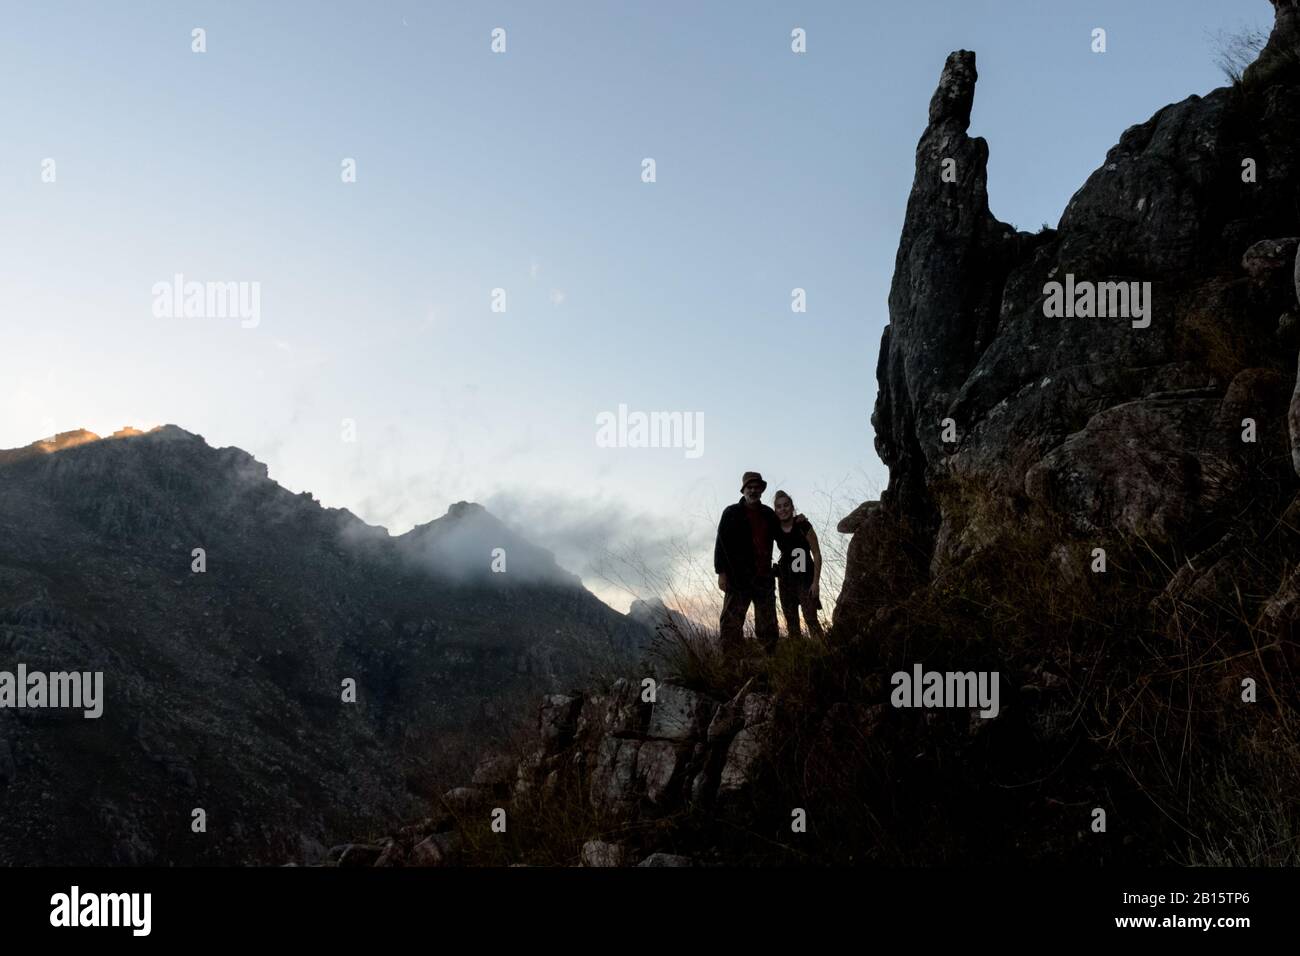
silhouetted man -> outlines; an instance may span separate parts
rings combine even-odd
[[[774,511],[760,501],[767,484],[757,472],[746,472],[742,479],[742,499],[724,510],[719,524],[715,547],[715,570],[719,576],[718,585],[725,595],[720,620],[720,637],[723,650],[729,652],[738,649],[742,641],[745,621],[751,602],[755,612],[755,631],[758,640],[769,653],[775,646],[778,636],[775,590],[775,576],[772,569],[772,550],[778,525]]]

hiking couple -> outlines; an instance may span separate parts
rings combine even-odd
[[[817,536],[808,519],[794,511],[794,502],[785,491],[776,491],[772,508],[760,501],[767,484],[758,472],[746,472],[742,479],[742,499],[724,509],[717,532],[714,561],[719,587],[724,593],[720,624],[722,650],[731,651],[742,645],[744,623],[751,603],[755,612],[755,631],[758,641],[770,654],[778,640],[776,597],[778,590],[788,636],[797,639],[801,636],[800,611],[811,636],[818,640],[826,639],[816,614],[820,608],[819,587],[822,561]],[[781,555],[777,564],[772,565],[772,548],[775,543]]]

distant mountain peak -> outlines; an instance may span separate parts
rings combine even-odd
[[[552,552],[535,544],[512,529],[479,503],[459,501],[450,506],[444,516],[416,527],[395,539],[402,554],[437,577],[466,582],[501,584],[546,584],[581,587],[581,579],[559,566]]]

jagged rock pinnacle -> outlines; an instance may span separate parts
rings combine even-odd
[[[929,109],[929,121],[931,125],[936,125],[951,120],[963,133],[969,126],[975,87],[978,77],[975,52],[960,50],[950,54],[945,64],[938,87],[932,98]]]
[[[947,415],[950,404],[991,333],[1003,280],[1018,246],[1015,231],[990,214],[987,192],[988,144],[981,138],[967,136],[977,79],[976,55],[963,49],[948,55],[929,108],[929,121],[916,149],[916,171],[899,246],[889,300],[890,322],[882,342],[878,371],[881,384],[873,417],[877,451],[894,476],[884,497],[924,523],[923,515],[933,510],[925,490],[929,467],[944,456],[935,425]]]

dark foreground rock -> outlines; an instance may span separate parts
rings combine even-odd
[[[891,473],[881,502],[846,519],[853,537],[839,623],[845,633],[861,632],[881,606],[1003,546],[1008,536],[1054,537],[1086,558],[1095,546],[1113,551],[1136,538],[1158,553],[1192,559],[1216,545],[1246,509],[1283,496],[1298,426],[1291,396],[1296,382],[1296,254],[1300,189],[1300,90],[1295,3],[1280,0],[1275,35],[1247,83],[1178,102],[1128,131],[1069,203],[1057,228],[1030,235],[997,220],[989,209],[986,182],[989,146],[967,133],[977,76],[974,53],[954,52],[944,68],[916,154],[916,176],[901,237],[877,372],[876,447]],[[1060,318],[1046,315],[1049,283],[1096,286],[1099,297],[1118,307],[1131,290],[1149,290],[1148,315],[1123,314]]]

